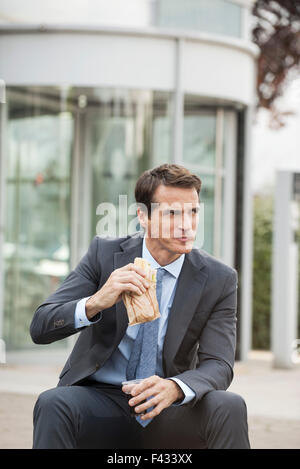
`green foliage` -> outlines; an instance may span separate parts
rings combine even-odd
[[[269,196],[255,196],[254,201],[254,244],[253,267],[253,303],[252,346],[253,349],[270,349],[270,329],[271,307],[271,280],[272,258],[272,234],[273,212],[273,199]]]
[[[252,334],[252,349],[258,349],[269,350],[271,347],[271,305],[272,271],[272,248],[273,226],[273,198],[270,196],[255,196],[254,201],[254,244],[253,267],[253,311]],[[299,248],[298,281],[298,325],[297,338],[300,338],[300,227],[296,238],[298,241]]]

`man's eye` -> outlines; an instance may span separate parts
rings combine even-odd
[[[164,213],[164,215],[169,216],[169,215],[173,216],[178,214],[178,211],[174,210],[166,210]]]

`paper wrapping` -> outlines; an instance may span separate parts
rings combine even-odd
[[[147,279],[150,285],[146,292],[141,295],[133,292],[123,292],[122,297],[124,303],[127,311],[129,321],[129,325],[136,325],[154,320],[160,317],[159,307],[156,295],[156,269],[152,269],[148,261],[142,258],[135,258],[134,263],[136,265],[145,271]]]

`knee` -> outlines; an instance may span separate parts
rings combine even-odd
[[[235,393],[228,391],[213,391],[207,394],[207,403],[211,410],[212,411],[227,418],[235,418],[233,419],[247,418],[247,409],[246,404],[243,398],[239,395]]]
[[[247,415],[247,409],[245,401],[241,395],[231,392],[227,391],[225,392],[224,390],[223,395],[222,404],[224,408],[228,409],[228,411],[231,415],[236,416],[240,416],[242,417]]]
[[[42,414],[46,414],[52,413],[57,409],[61,402],[61,393],[59,388],[55,388],[44,391],[40,394],[35,404],[33,414],[35,419]]]

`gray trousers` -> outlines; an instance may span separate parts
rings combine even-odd
[[[247,411],[244,400],[237,394],[227,391],[212,391],[208,393],[192,408],[185,406],[171,406],[165,409],[144,428],[130,414],[130,410],[126,396],[119,387],[102,383],[90,382],[85,382],[81,385],[56,387],[42,393],[35,404],[34,415],[33,449],[79,448],[118,449],[126,448],[131,449],[205,449],[250,449],[248,436]]]

